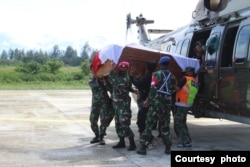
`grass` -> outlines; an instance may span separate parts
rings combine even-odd
[[[80,67],[65,67],[61,68],[59,73],[55,74],[43,73],[35,75],[31,74],[27,74],[19,73],[15,71],[15,67],[11,66],[1,66],[0,69],[0,90],[54,90],[58,90],[73,89],[77,90],[84,89],[89,89],[88,82],[88,80],[89,76],[84,76],[81,71]]]

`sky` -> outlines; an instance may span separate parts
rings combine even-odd
[[[59,44],[59,49],[64,49],[63,44],[67,45],[69,44],[75,49],[80,50],[87,41],[92,48],[100,49],[110,44],[119,44],[124,45],[130,43],[138,43],[137,38],[137,30],[135,25],[132,25],[130,30],[126,34],[126,16],[129,12],[133,19],[141,13],[145,18],[156,21],[154,24],[147,25],[147,28],[156,29],[177,29],[187,24],[191,21],[193,12],[197,4],[198,0],[0,0],[0,33],[8,36],[10,40],[2,40],[0,44],[0,51],[4,48],[12,47],[14,43],[26,49],[36,49],[51,50],[55,44]]]

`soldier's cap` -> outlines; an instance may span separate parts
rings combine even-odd
[[[119,63],[118,66],[119,70],[121,68],[128,68],[129,66],[129,62],[123,61]]]
[[[168,64],[170,62],[170,58],[168,56],[165,56],[161,57],[158,63],[159,64]]]

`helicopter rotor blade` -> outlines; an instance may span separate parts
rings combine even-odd
[[[132,21],[131,14],[132,13],[127,14],[126,19],[126,29],[129,29],[131,26],[132,23],[133,25]]]

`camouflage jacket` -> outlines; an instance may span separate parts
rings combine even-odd
[[[88,83],[91,89],[92,93],[92,104],[97,105],[103,105],[103,103],[108,102],[109,102],[109,96],[106,88],[102,84],[99,80],[99,79],[98,79],[93,78],[89,79]]]
[[[174,94],[176,91],[176,79],[174,75],[172,73],[165,69],[157,71],[152,74],[151,88],[149,93],[148,98],[149,103],[150,103],[156,100],[161,99],[164,97],[171,99],[171,95]],[[166,83],[169,90],[170,95],[168,95],[158,92],[158,91],[163,84],[168,75],[170,75],[169,76]],[[165,78],[164,76],[165,73]]]
[[[118,101],[127,100],[125,99],[130,99],[129,92],[133,90],[132,87],[132,83],[130,77],[127,73],[119,72],[117,72],[111,71],[109,75],[109,81],[113,89],[112,90],[112,99]]]

